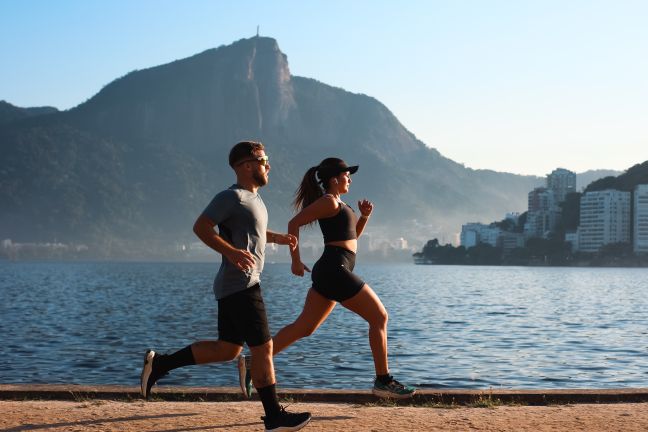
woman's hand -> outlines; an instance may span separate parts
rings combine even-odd
[[[373,210],[373,204],[369,201],[365,199],[358,201],[358,207],[362,216],[368,218],[371,214]]]
[[[294,275],[298,276],[303,277],[305,271],[310,272],[311,270],[305,265],[300,261],[296,262],[293,262],[291,266],[291,270]]]

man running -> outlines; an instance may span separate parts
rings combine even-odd
[[[263,419],[266,431],[295,431],[304,427],[311,419],[310,413],[289,413],[278,403],[272,356],[273,347],[260,286],[260,277],[263,267],[266,242],[288,245],[293,250],[297,245],[297,239],[293,235],[277,233],[267,230],[267,210],[257,190],[267,184],[270,166],[262,143],[246,141],[237,144],[230,150],[229,163],[236,174],[237,183],[216,195],[194,224],[194,232],[206,245],[222,255],[223,259],[213,287],[218,304],[218,340],[196,342],[170,355],[161,355],[152,350],[146,351],[141,379],[141,390],[143,397],[148,398],[156,381],[173,369],[189,365],[228,361],[238,357],[245,342],[251,351],[251,375],[265,412]],[[213,228],[218,225],[218,234]]]

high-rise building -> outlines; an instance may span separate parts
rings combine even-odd
[[[634,191],[634,221],[633,248],[635,253],[648,253],[648,184],[644,184],[640,185],[637,185]]]
[[[576,192],[576,175],[574,172],[561,168],[557,168],[548,175],[546,179],[547,189],[552,190],[557,204],[558,204],[564,201],[567,194]]]
[[[500,228],[478,223],[470,223],[462,225],[461,238],[461,245],[467,248],[475,246],[480,243],[485,243],[495,247],[498,247],[498,238],[501,232]]]
[[[548,233],[554,229],[560,218],[560,207],[558,207],[553,190],[542,187],[539,187],[528,193],[528,206],[527,219],[524,228],[524,233],[526,238],[535,237],[546,237]]]
[[[580,221],[578,230],[579,234],[578,246],[580,251],[591,252],[597,252],[603,245],[622,242],[629,243],[631,240],[630,236],[631,210],[631,193],[609,189],[601,191],[587,192],[582,196],[580,204]]]

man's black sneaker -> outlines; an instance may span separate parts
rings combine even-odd
[[[149,399],[152,386],[157,382],[157,380],[167,374],[160,371],[156,366],[156,360],[159,356],[154,350],[148,350],[145,354],[143,367],[140,379],[141,389],[141,394],[145,399]]]
[[[265,417],[260,417],[264,422],[266,432],[280,432],[297,431],[306,426],[311,419],[311,415],[309,412],[295,413],[288,413],[282,405],[279,414],[271,418]]]

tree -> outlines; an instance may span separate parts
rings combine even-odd
[[[469,264],[482,265],[500,265],[502,261],[502,249],[485,243],[480,243],[473,247],[467,249],[467,260]]]
[[[581,194],[577,192],[567,194],[564,201],[560,204],[562,211],[560,221],[557,227],[557,230],[563,233],[567,231],[575,231],[578,227],[580,220],[580,204]]]

